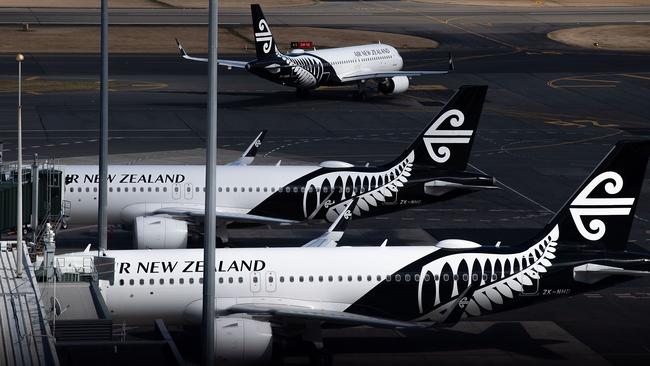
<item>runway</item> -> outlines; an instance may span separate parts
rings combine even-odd
[[[271,7],[264,9],[266,15],[273,20],[274,24],[291,25],[365,25],[378,26],[404,25],[415,26],[431,23],[432,18],[447,19],[460,17],[466,20],[478,20],[482,22],[531,24],[546,23],[551,19],[564,23],[610,23],[626,21],[647,21],[650,14],[650,6],[589,8],[585,7],[510,7],[500,8],[471,5],[434,4],[412,2],[385,1],[367,1],[358,3],[320,2],[309,6],[291,7]],[[99,24],[99,10],[93,9],[4,8],[0,16],[0,24]],[[109,14],[111,24],[163,24],[170,25],[207,24],[207,9],[171,9],[111,9]],[[238,9],[220,8],[219,20],[221,25],[234,24],[250,24],[250,12],[244,8]]]
[[[546,32],[571,25],[650,21],[650,7],[579,9],[500,9],[387,2],[350,4],[320,2],[317,6],[288,9],[269,9],[266,16],[276,24],[346,27],[413,34],[431,38],[442,43],[438,50],[404,53],[406,69],[445,68],[448,50],[454,52],[456,71],[447,75],[413,79],[413,88],[401,96],[374,96],[367,102],[354,101],[351,88],[318,89],[305,99],[296,97],[294,91],[259,79],[240,71],[219,70],[219,147],[232,152],[244,149],[260,128],[270,130],[259,154],[264,163],[302,161],[344,160],[356,164],[381,164],[399,154],[461,84],[486,84],[490,86],[471,160],[471,168],[496,176],[501,184],[501,190],[475,193],[450,202],[352,222],[341,245],[377,245],[388,237],[390,245],[428,245],[436,238],[455,236],[492,243],[524,240],[543,226],[617,140],[650,137],[647,107],[650,84],[650,54],[580,50],[547,40]],[[367,329],[332,331],[325,340],[337,364],[430,363],[505,364],[574,364],[582,361],[597,364],[647,364],[650,357],[649,279],[643,279],[603,291],[555,300],[432,333],[408,336]],[[137,161],[143,163],[160,152],[190,149],[205,146],[206,65],[185,62],[175,55],[111,55],[110,78],[119,81],[110,95],[111,154],[143,154]],[[87,90],[28,94],[23,98],[25,158],[38,151],[41,157],[62,158],[97,154],[98,92]],[[95,80],[99,66],[96,55],[29,55],[24,67],[26,77],[66,81]],[[232,243],[256,246],[299,245],[322,233],[323,225],[232,230]],[[13,76],[15,67],[12,54],[0,56],[0,133],[5,143],[5,160],[15,159],[15,94],[2,91],[1,82]],[[0,22],[96,23],[94,9],[67,13],[32,9],[0,12]],[[116,10],[111,18],[114,23],[149,22],[200,24],[205,21],[205,10],[162,10],[143,13]],[[650,177],[647,173],[630,239],[631,247],[650,251]],[[79,248],[96,237],[92,227],[62,231],[57,238],[63,250]],[[249,24],[248,11],[220,14],[221,22]],[[131,239],[129,232],[113,230],[110,246],[129,247]],[[191,343],[183,348],[191,355],[195,350]],[[241,55],[227,55],[233,59],[246,59]]]

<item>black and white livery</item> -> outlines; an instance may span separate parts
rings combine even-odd
[[[487,90],[486,86],[467,86],[461,88],[407,149],[393,161],[380,166],[356,166],[342,161],[325,161],[317,165],[287,166],[250,166],[263,132],[237,162],[217,168],[217,210],[215,214],[219,223],[219,235],[223,241],[227,240],[226,226],[232,223],[285,224],[316,220],[333,221],[352,198],[359,197],[358,204],[352,213],[357,217],[368,217],[449,199],[478,190],[495,187],[492,177],[465,171]],[[134,225],[136,246],[142,248],[180,248],[187,246],[188,226],[201,227],[205,211],[205,167],[201,165],[110,165],[108,169],[108,219],[110,224]],[[96,165],[69,165],[60,167],[65,177],[64,200],[70,201],[69,224],[95,224],[97,205],[98,169]]]
[[[402,71],[403,60],[398,51],[390,45],[378,43],[347,47],[313,50],[294,49],[286,55],[279,51],[268,23],[259,5],[252,3],[251,8],[256,50],[256,59],[251,61],[217,60],[218,64],[230,68],[243,68],[252,73],[270,81],[295,88],[300,95],[322,86],[335,86],[347,84],[358,84],[358,97],[364,98],[366,94],[366,81],[375,81],[380,92],[384,94],[397,94],[405,92],[409,86],[409,78],[415,76],[444,74],[453,69],[453,61],[449,57],[449,70],[437,71]],[[177,39],[177,44],[183,58],[196,61],[207,62],[206,58],[193,57],[188,54]]]
[[[650,254],[628,251],[627,241],[650,153],[650,141],[619,143],[536,238],[519,244],[483,244],[462,240],[444,240],[430,246],[406,246],[338,247],[334,241],[325,240],[298,248],[218,249],[216,255],[216,347],[218,360],[245,362],[266,361],[271,355],[274,337],[300,336],[321,346],[320,327],[324,324],[332,326],[363,325],[390,328],[410,328],[444,326],[469,318],[613,285],[640,276],[650,276]],[[100,288],[114,320],[134,324],[150,323],[160,317],[168,324],[200,325],[202,300],[201,282],[203,249],[182,249],[177,250],[153,250],[108,251],[101,253],[100,262],[111,264],[100,280]],[[67,270],[84,264],[92,254],[88,252],[64,256]],[[353,203],[339,217],[350,219]],[[338,222],[329,231],[341,230]]]

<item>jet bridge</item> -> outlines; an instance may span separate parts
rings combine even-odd
[[[23,223],[31,223],[33,200],[37,200],[38,225],[36,238],[41,238],[46,223],[50,223],[55,230],[65,223],[70,204],[63,200],[63,185],[62,172],[49,164],[44,164],[35,169],[26,166],[22,171],[23,185]],[[0,233],[16,228],[17,219],[16,215],[17,195],[17,170],[15,166],[9,166],[4,169],[0,169]],[[34,195],[32,173],[37,171],[37,193],[35,198]]]

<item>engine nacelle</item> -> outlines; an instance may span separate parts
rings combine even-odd
[[[409,81],[408,77],[404,76],[396,76],[391,78],[385,80],[385,81],[378,84],[378,88],[381,93],[388,95],[393,94],[397,94],[402,93],[408,90],[409,85]]]
[[[138,249],[178,249],[187,247],[188,229],[188,225],[186,221],[178,220],[166,217],[152,216],[137,216],[134,221],[134,231],[133,233],[134,247]]]
[[[215,319],[215,335],[216,339],[215,348],[215,363],[220,364],[224,363],[232,365],[244,365],[268,363],[271,360],[273,340],[272,329],[270,323],[245,318],[225,317],[219,317]]]

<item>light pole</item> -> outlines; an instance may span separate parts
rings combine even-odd
[[[216,188],[217,142],[217,55],[218,33],[218,0],[209,0],[209,52],[208,59],[209,63],[208,110],[208,119],[206,155],[206,166],[205,227],[203,287],[202,316],[202,365],[215,365],[215,347],[216,342],[215,327],[215,257],[216,235]]]
[[[108,0],[101,0],[101,38],[100,42],[101,62],[100,89],[101,108],[100,117],[100,128],[99,173],[99,191],[98,214],[98,253],[107,249],[107,228],[108,224],[107,215],[107,199],[108,187],[107,188],[108,171],[108,71]]]
[[[22,277],[22,255],[23,226],[22,207],[23,202],[22,185],[22,109],[21,94],[22,82],[21,78],[22,68],[22,63],[24,60],[24,56],[20,53],[16,55],[16,60],[18,63],[18,102],[17,111],[18,117],[17,168],[17,225],[17,240],[16,277]]]

